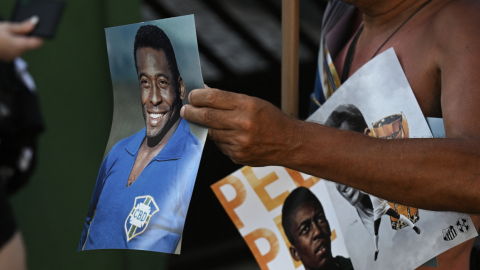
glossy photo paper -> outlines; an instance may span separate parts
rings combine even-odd
[[[180,109],[186,101],[190,91],[197,88],[204,88],[200,67],[195,28],[194,17],[190,15],[181,17],[109,28],[105,30],[114,97],[114,110],[112,127],[104,159],[101,165],[82,234],[78,250],[105,249],[133,249],[172,253],[180,253],[180,243],[187,212],[194,186],[198,168],[206,137],[207,129],[185,121],[180,116]],[[91,178],[92,187],[95,181]]]

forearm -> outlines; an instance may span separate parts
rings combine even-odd
[[[216,142],[220,149],[236,163],[252,166],[279,165],[353,187],[387,200],[424,209],[476,213],[480,212],[480,138],[470,134],[479,134],[479,132],[469,132],[459,124],[450,126],[447,118],[446,126],[448,135],[456,138],[440,139],[406,139],[390,140],[374,138],[350,131],[343,131],[318,124],[295,120],[268,103],[259,99],[233,93],[208,88],[203,90],[195,90],[190,93],[189,100],[192,105],[186,105],[180,113],[185,119],[209,127],[209,136]]]
[[[458,138],[440,139],[412,139],[390,140],[372,138],[358,133],[338,130],[314,123],[298,122],[295,128],[297,132],[293,139],[292,147],[286,150],[278,164],[290,168],[353,187],[382,198],[395,202],[424,209],[454,211],[472,213],[480,213],[480,157],[480,147],[478,142],[473,139]]]

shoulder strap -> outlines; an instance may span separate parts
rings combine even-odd
[[[345,82],[348,78],[353,60],[353,58],[355,53],[356,45],[361,34],[363,30],[363,24],[358,31],[352,42],[349,47],[345,60],[343,68],[343,71],[341,79],[341,83]]]

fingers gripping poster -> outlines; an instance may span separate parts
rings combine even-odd
[[[193,15],[109,28],[105,29],[110,69],[114,94],[114,109],[112,127],[104,159],[101,165],[88,211],[78,250],[103,249],[134,249],[180,254],[180,243],[188,207],[192,193],[202,152],[206,137],[207,129],[185,121],[180,116],[180,110],[191,90],[204,87],[200,66]]]
[[[353,269],[357,270],[384,269],[415,269],[445,251],[476,236],[476,231],[468,214],[428,211],[387,201],[359,190],[280,167],[269,167],[255,168],[245,167],[213,185],[212,189],[245,240],[262,269]],[[357,132],[380,139],[432,138],[432,134],[409,85],[393,49],[389,49],[366,64],[353,75],[307,120],[335,128]],[[396,153],[385,153],[385,155],[396,155]]]

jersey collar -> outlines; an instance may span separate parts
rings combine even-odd
[[[181,158],[184,152],[186,143],[188,139],[190,133],[190,129],[187,121],[181,118],[180,123],[176,130],[163,149],[152,160],[162,161],[166,160],[179,159]],[[125,149],[131,156],[136,156],[143,141],[146,135],[146,126],[142,130],[132,136],[132,140],[126,145]]]

